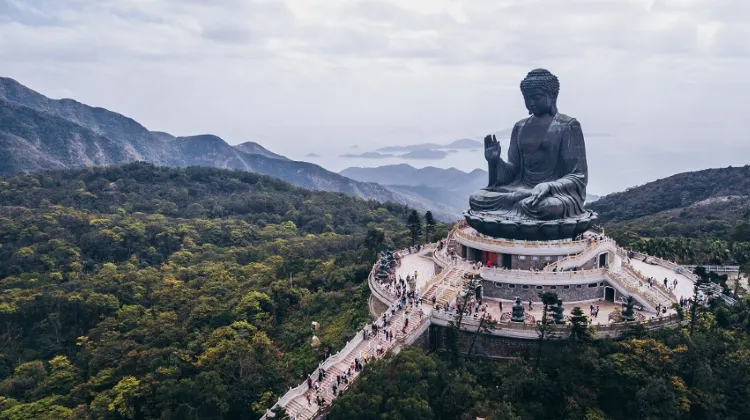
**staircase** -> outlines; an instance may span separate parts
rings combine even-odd
[[[419,330],[422,321],[429,318],[431,310],[431,297],[435,295],[437,288],[437,284],[429,289],[422,300],[428,299],[429,305],[419,305],[411,307],[409,318],[409,324],[406,335],[401,332],[407,315],[405,310],[398,311],[392,318],[391,326],[386,329],[394,332],[394,338],[390,341],[386,340],[381,328],[378,335],[367,340],[363,340],[346,354],[338,354],[330,359],[337,357],[341,360],[331,363],[326,369],[326,376],[323,380],[317,392],[330,404],[334,398],[331,387],[337,375],[343,374],[355,359],[367,354],[369,362],[376,358],[376,345],[380,345],[384,352],[390,350],[398,352],[415,331]],[[321,408],[316,403],[316,390],[307,388],[307,384],[303,382],[301,386],[290,391],[278,402],[286,409],[289,416],[298,420],[306,420],[314,418]],[[447,281],[450,278],[460,278],[463,273],[461,270],[454,268],[455,273],[451,272],[443,281]],[[359,376],[359,372],[353,372],[348,387]],[[420,306],[424,312],[424,317],[420,320],[419,313]],[[311,403],[308,407],[306,395],[310,395]],[[339,392],[345,390],[343,384],[339,388]],[[317,369],[312,377],[317,379]],[[262,419],[267,419],[266,415]],[[362,330],[358,334],[362,334]]]
[[[617,252],[617,244],[612,238],[605,237],[598,241],[591,240],[591,243],[580,253],[568,256],[564,258],[549,264],[544,268],[544,271],[553,271],[556,267],[558,271],[581,266],[588,261],[596,257],[603,252]]]
[[[423,296],[420,300],[432,306],[432,298],[436,297],[436,303],[442,307],[446,307],[452,299],[456,297],[462,286],[464,270],[457,267],[452,267],[445,270],[450,270],[439,283],[430,288]]]
[[[670,307],[675,300],[655,287],[649,287],[647,283],[643,283],[640,279],[624,267],[620,266],[607,271],[608,277],[616,282],[635,298],[640,301],[653,312],[657,306]]]

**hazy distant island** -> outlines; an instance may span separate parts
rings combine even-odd
[[[406,159],[438,160],[444,158],[449,154],[442,150],[416,150],[411,152],[398,156],[399,158]]]
[[[389,146],[383,147],[376,150],[377,152],[390,153],[398,153],[430,150],[432,151],[446,149],[475,149],[483,146],[480,141],[469,139],[459,139],[447,144],[427,143],[422,143],[409,145]]]
[[[340,155],[340,157],[347,158],[352,158],[373,159],[378,159],[391,158],[396,156],[392,154],[387,154],[376,152],[365,152],[358,154],[346,154]]]

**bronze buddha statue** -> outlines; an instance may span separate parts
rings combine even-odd
[[[520,87],[530,116],[516,123],[512,130],[507,161],[502,160],[500,146],[494,135],[487,135],[484,140],[485,157],[488,162],[489,172],[489,186],[470,196],[470,210],[464,214],[468,223],[478,231],[487,235],[512,239],[558,239],[569,238],[585,231],[596,218],[595,214],[584,209],[588,172],[583,134],[578,120],[558,112],[556,102],[560,86],[557,77],[545,69],[531,70],[521,83]]]

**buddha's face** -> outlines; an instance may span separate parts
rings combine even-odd
[[[551,114],[554,104],[554,100],[546,90],[538,88],[528,90],[528,92],[523,92],[524,95],[525,105],[530,114],[537,116],[541,116]]]

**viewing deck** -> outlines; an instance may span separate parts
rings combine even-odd
[[[580,240],[530,241],[497,239],[484,236],[474,230],[463,222],[459,222],[457,228],[452,231],[452,238],[459,244],[480,250],[500,253],[530,255],[549,256],[576,254],[583,252],[588,244],[587,240]]]
[[[561,270],[591,258],[602,252],[612,252],[616,257],[606,267],[575,271],[555,271],[509,270],[485,267],[477,270],[471,261],[449,257],[444,246],[440,250],[433,244],[425,246],[417,253],[401,252],[400,266],[396,269],[396,278],[417,273],[416,289],[423,299],[408,313],[403,310],[397,311],[392,321],[392,330],[398,332],[392,341],[386,340],[383,333],[366,340],[362,330],[343,348],[319,365],[328,372],[317,393],[304,382],[289,391],[276,403],[286,408],[288,414],[299,420],[313,419],[323,409],[315,404],[315,395],[321,395],[329,402],[335,398],[329,390],[336,375],[345,372],[354,359],[368,355],[368,360],[380,357],[375,350],[378,345],[385,351],[399,352],[402,347],[412,344],[433,325],[446,327],[456,320],[456,314],[443,309],[455,303],[463,288],[465,273],[479,274],[484,281],[521,285],[548,286],[570,285],[605,282],[623,295],[633,295],[645,310],[635,310],[643,322],[611,323],[608,315],[621,306],[619,302],[608,302],[601,298],[591,304],[600,308],[601,313],[591,319],[596,338],[619,337],[630,330],[634,324],[643,324],[646,330],[678,326],[681,322],[672,310],[665,316],[657,316],[654,309],[658,305],[668,307],[693,287],[694,275],[667,261],[650,258],[651,264],[631,258],[608,237],[597,241],[554,241],[550,244],[537,244],[532,242],[498,240],[500,248],[527,249],[580,249],[579,253],[557,261],[556,266]],[[538,339],[537,325],[499,321],[496,329],[487,333],[494,337],[527,340]],[[376,276],[379,264],[375,264],[368,278],[372,296],[390,308],[398,298],[388,286],[379,282]],[[469,238],[472,244],[483,243],[489,246],[492,240],[467,233],[465,228],[458,223],[444,243]],[[489,304],[486,312],[495,320],[503,319],[503,314],[510,311],[512,302],[485,298]],[[461,329],[471,333],[479,328],[479,320],[472,315],[463,317]],[[589,302],[574,302],[565,302],[565,314],[578,305],[588,314]],[[671,280],[678,278],[678,287],[670,291],[659,282],[664,276]],[[562,339],[571,333],[569,325],[555,326],[555,334]],[[525,311],[535,320],[541,316],[541,306],[535,301],[533,309]],[[647,283],[647,277],[655,277],[658,283],[650,288]],[[405,335],[399,330],[408,317],[409,326]],[[433,297],[442,310],[435,310],[431,302]],[[311,404],[307,403],[307,395],[311,395]],[[505,306],[502,312],[499,306],[501,301]],[[353,374],[352,381],[359,376],[358,372]]]

